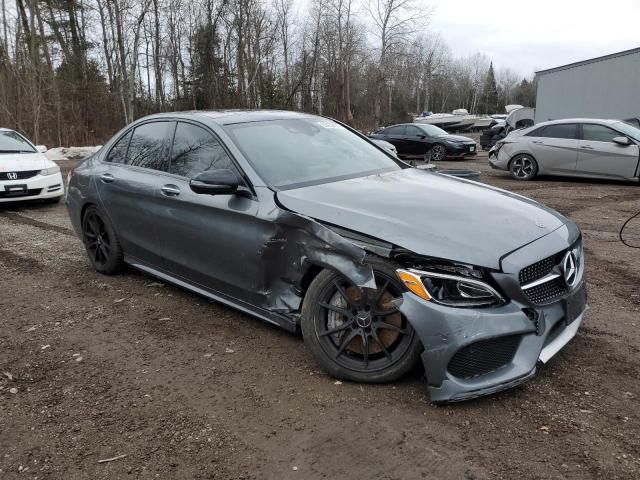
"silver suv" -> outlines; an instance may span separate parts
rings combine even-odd
[[[489,155],[489,161],[493,168],[510,172],[512,177],[518,180],[530,180],[539,174],[586,177],[638,181],[640,176],[640,129],[618,120],[589,119],[566,119],[540,123],[532,127],[514,131],[492,148]]]

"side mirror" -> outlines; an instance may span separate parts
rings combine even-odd
[[[230,195],[236,193],[240,185],[240,181],[235,173],[229,169],[216,169],[200,173],[190,180],[189,184],[192,191],[199,194],[220,195]]]
[[[46,146],[44,145],[38,145],[37,147],[36,145],[36,150],[40,153],[46,153],[48,150]]]
[[[632,143],[631,142],[628,137],[623,136],[613,137],[612,142],[613,142],[619,145],[624,146],[628,146]]]
[[[425,137],[427,136],[423,134],[419,134],[418,137],[418,138],[423,139],[427,138]]]

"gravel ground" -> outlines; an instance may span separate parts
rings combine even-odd
[[[488,168],[485,153],[467,161],[440,162],[445,168],[470,168],[482,171],[482,181],[538,199],[578,222],[584,233],[591,308],[577,337],[529,382],[520,388],[475,401],[443,407],[430,405],[420,370],[398,384],[378,386],[340,383],[321,372],[297,337],[225,307],[133,271],[114,277],[101,276],[90,269],[81,244],[73,234],[63,205],[14,204],[0,208],[0,478],[93,479],[137,478],[214,479],[340,479],[510,479],[585,478],[636,479],[640,477],[640,313],[640,255],[616,239],[621,222],[640,208],[640,188],[636,185],[551,179],[520,183]],[[65,171],[72,162],[61,162]]]

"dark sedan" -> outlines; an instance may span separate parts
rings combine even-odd
[[[389,126],[369,136],[372,138],[384,140],[392,144],[396,147],[399,156],[403,158],[424,158],[428,153],[432,161],[437,161],[449,158],[461,158],[468,155],[477,155],[477,145],[475,141],[467,137],[449,134],[440,128],[433,125],[425,124],[410,123]]]
[[[586,307],[582,243],[579,228],[560,214],[523,197],[475,183],[410,167],[350,128],[329,119],[290,111],[160,113],[137,121],[123,129],[98,152],[70,173],[67,204],[73,227],[82,240],[93,267],[103,274],[116,274],[125,264],[294,332],[301,332],[311,353],[325,370],[337,378],[365,382],[390,382],[403,376],[422,360],[433,401],[460,400],[494,392],[531,379],[539,363],[547,361],[575,335]]]

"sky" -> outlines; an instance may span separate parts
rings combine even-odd
[[[531,1],[513,0],[507,1],[485,0],[422,0],[436,6],[428,27],[431,31],[439,33],[451,49],[453,55],[460,56],[481,52],[491,58],[497,68],[510,67],[522,76],[532,76],[534,71],[553,67],[633,48],[640,47],[640,0],[537,0]]]

